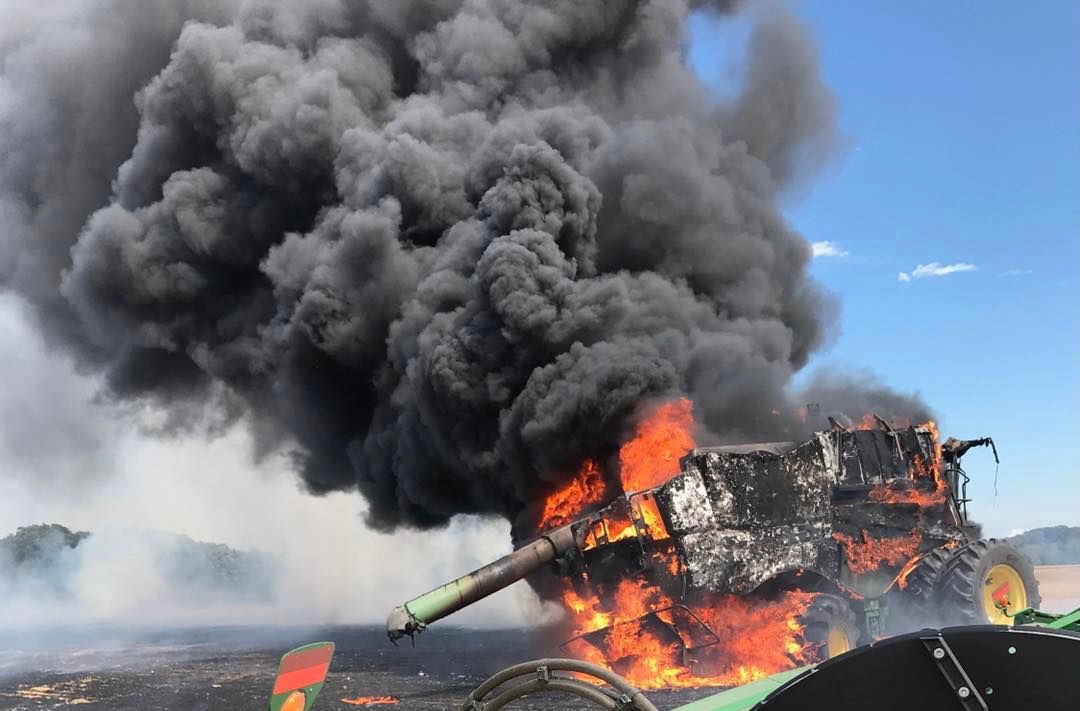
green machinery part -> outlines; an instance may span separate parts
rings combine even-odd
[[[790,681],[809,671],[814,666],[809,666],[783,672],[752,683],[728,690],[687,705],[679,707],[673,711],[749,711],[762,702]],[[1065,614],[1051,613],[1030,608],[1016,613],[1014,625],[1029,625],[1080,632],[1080,608]]]
[[[335,648],[333,642],[319,642],[300,647],[289,652],[282,657],[275,680],[269,704],[269,711],[310,711],[326,679]]]
[[[1050,613],[1029,608],[1017,613],[1014,617],[1014,625],[1034,625],[1043,626],[1053,629],[1060,629],[1080,632],[1080,608],[1065,614]]]
[[[681,706],[672,711],[804,711],[810,709],[851,709],[872,707],[877,711],[984,711],[1029,708],[1045,711],[1076,711],[1080,706],[1080,696],[1070,678],[1080,663],[1080,609],[1064,615],[1028,610],[1017,615],[1017,626],[981,625],[922,630],[860,647],[817,665],[791,670]],[[604,669],[592,674],[608,687],[591,687],[582,680],[558,675],[557,671],[579,669],[583,663],[566,660],[541,660],[516,666],[501,672],[474,691],[459,709],[466,711],[500,708],[517,699],[536,693],[564,692],[593,701],[602,708],[649,711],[655,708],[641,693]]]
[[[792,680],[807,672],[811,667],[803,667],[779,673],[751,683],[725,691],[720,693],[680,707],[675,711],[747,711]]]
[[[467,606],[524,578],[542,568],[576,546],[571,526],[565,526],[548,533],[505,556],[447,584],[430,591],[392,610],[387,619],[387,632],[391,641],[420,633],[431,623]]]
[[[1015,626],[983,625],[921,630],[860,647],[817,665],[791,670],[681,706],[672,711],[800,711],[804,709],[861,708],[871,699],[877,711],[940,711],[990,711],[994,709],[1037,708],[1041,711],[1074,711],[1080,707],[1080,696],[1070,678],[1080,666],[1080,609],[1062,615],[1027,608],[1015,615]],[[496,711],[521,698],[539,693],[566,693],[613,711],[657,711],[651,701],[640,691],[609,670],[579,660],[543,659],[514,665],[493,676],[472,692],[459,709],[463,711]],[[269,711],[309,711],[324,681],[334,647],[331,643],[321,643],[296,649],[283,657]]]

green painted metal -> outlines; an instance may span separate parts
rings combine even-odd
[[[331,659],[335,645],[331,642],[320,642],[306,645],[292,650],[284,655],[279,663],[278,672],[279,676],[287,659],[294,655],[322,648],[329,648]],[[324,685],[325,680],[299,689],[305,693],[305,702],[304,711],[310,711],[317,697]],[[272,695],[269,704],[269,711],[280,711],[286,700],[295,690]]]
[[[678,707],[672,711],[747,711],[788,682],[813,668],[814,667],[803,667],[776,674],[752,683],[722,692],[718,694]]]
[[[814,668],[810,666],[779,673],[756,682],[719,693],[677,708],[671,711],[748,711],[789,681]],[[1080,632],[1080,608],[1065,614],[1050,613],[1029,608],[1017,613],[1014,617],[1016,625],[1036,625],[1054,629],[1059,629]]]
[[[477,587],[475,578],[470,574],[444,585],[410,601],[405,604],[407,611],[414,617],[426,624],[442,617],[447,609],[457,609],[466,601]]]
[[[1028,608],[1013,615],[1015,624],[1022,625],[1037,625],[1055,629],[1061,629],[1080,632],[1080,607],[1067,614],[1057,614]]]

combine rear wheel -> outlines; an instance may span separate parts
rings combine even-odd
[[[949,560],[941,578],[938,598],[946,624],[1012,624],[1012,616],[1021,610],[1030,607],[1038,607],[1041,602],[1033,567],[1028,559],[1007,542],[999,539],[987,539],[973,542],[957,550]]]
[[[859,635],[855,614],[845,598],[831,594],[823,593],[817,595],[807,610],[801,615],[800,620],[804,627],[804,637],[807,642],[821,646],[820,658],[827,659],[840,655],[857,646]]]
[[[890,623],[893,633],[903,633],[934,626],[939,622],[937,595],[941,578],[954,551],[946,548],[939,548],[931,551],[922,558],[903,582],[903,587],[895,593],[899,596],[899,603]]]

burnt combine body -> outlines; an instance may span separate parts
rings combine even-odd
[[[563,563],[571,579],[587,579],[594,588],[617,583],[635,568],[680,599],[696,592],[746,594],[788,573],[812,574],[853,588],[862,595],[881,595],[908,561],[922,551],[967,542],[959,502],[929,463],[936,461],[936,439],[928,428],[824,431],[803,444],[776,443],[695,449],[681,460],[681,472],[654,489],[628,494],[571,525],[575,540],[583,542]],[[890,557],[867,562],[859,554],[866,541],[897,541],[908,548],[918,539],[914,550],[893,564]],[[857,559],[853,567],[848,559],[852,553]]]
[[[966,517],[966,476],[959,460],[971,447],[994,444],[989,439],[939,442],[934,425],[896,429],[878,418],[865,428],[847,429],[836,425],[806,441],[695,448],[680,459],[680,471],[653,488],[621,494],[604,507],[538,537],[505,558],[395,609],[387,624],[392,639],[422,631],[427,624],[549,565],[559,574],[530,579],[539,590],[573,589],[574,599],[592,599],[603,614],[628,581],[650,591],[651,608],[634,621],[636,634],[659,630],[669,642],[681,645],[689,662],[697,650],[720,642],[709,613],[722,597],[769,600],[789,592],[814,598],[801,607],[800,625],[823,657],[840,653],[861,642],[926,624],[941,609],[952,622],[1008,624],[1012,613],[1040,602],[1031,565],[1004,541],[981,541]],[[596,628],[576,637],[603,651],[612,647],[609,630]],[[612,625],[626,623],[612,614]]]

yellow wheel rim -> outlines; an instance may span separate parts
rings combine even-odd
[[[828,658],[832,658],[848,651],[852,648],[852,644],[847,632],[842,626],[835,625],[830,627],[826,644]]]
[[[281,707],[280,711],[304,711],[306,704],[306,697],[303,691],[294,691],[286,698]]]
[[[984,612],[990,624],[1012,625],[1012,615],[1028,607],[1028,595],[1022,578],[1015,568],[1007,564],[998,564],[991,568],[984,579],[982,596]]]

